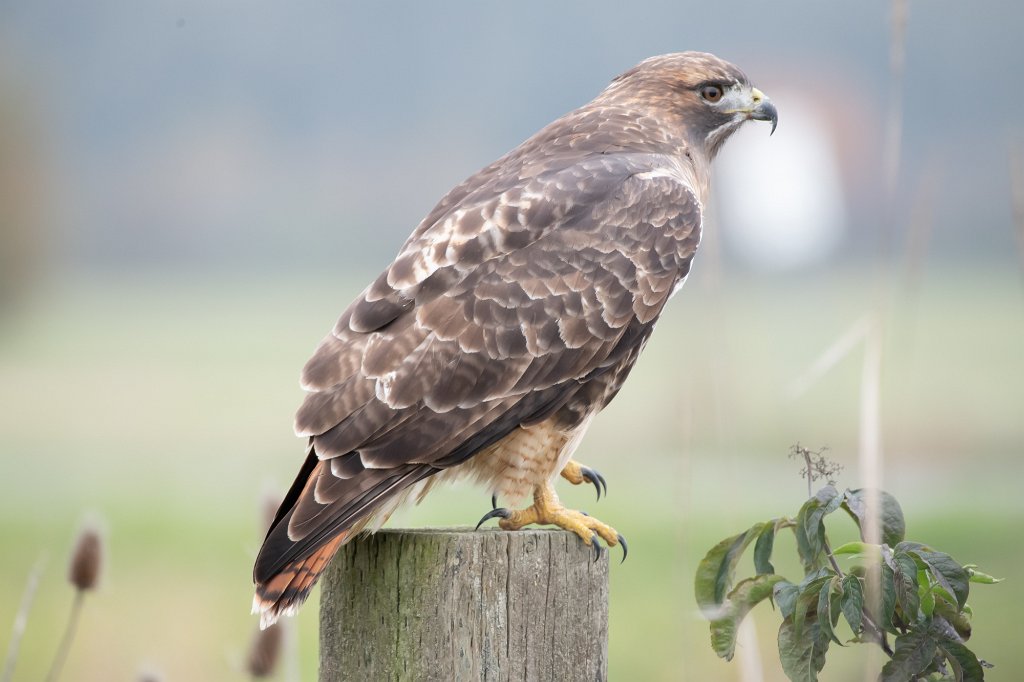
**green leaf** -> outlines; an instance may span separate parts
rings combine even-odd
[[[762,575],[739,582],[729,594],[722,607],[723,616],[712,621],[710,626],[712,647],[718,656],[731,661],[735,650],[738,627],[749,611],[761,601],[772,595],[774,586],[784,580],[780,575]]]
[[[895,497],[884,491],[878,490],[878,499],[881,507],[880,516],[882,542],[893,547],[904,539],[906,527],[902,510]],[[843,498],[842,505],[858,524],[862,540],[867,541],[864,525],[867,516],[866,489],[846,490]]]
[[[776,528],[774,523],[765,528],[758,536],[754,548],[754,563],[757,574],[775,574],[775,569],[770,560],[773,550]]]
[[[921,560],[929,570],[936,582],[948,592],[955,596],[957,605],[960,609],[965,604],[969,594],[970,573],[949,555],[941,552],[932,551],[922,546],[914,549],[909,552]]]
[[[895,574],[891,567],[887,564],[883,564],[881,568],[880,586],[882,593],[882,613],[880,617],[880,627],[882,627],[891,633],[896,634],[893,620],[895,611],[896,599]]]
[[[817,682],[817,675],[825,665],[825,657],[829,644],[828,638],[822,637],[817,622],[798,633],[791,618],[787,618],[781,624],[778,635],[778,645],[781,665],[786,675],[793,682]]]
[[[936,603],[936,607],[935,611],[941,618],[945,619],[963,641],[970,639],[972,632],[972,628],[970,620],[970,606],[965,606],[964,610],[958,610],[954,604],[953,600],[938,599]]]
[[[795,604],[800,592],[800,587],[785,580],[781,580],[775,585],[773,591],[773,597],[784,619],[789,617],[794,613]]]
[[[881,671],[880,682],[907,682],[926,670],[932,663],[937,651],[937,643],[932,633],[925,629],[918,629],[896,637],[893,656],[886,664]]]
[[[917,574],[919,607],[921,611],[926,617],[930,618],[934,612],[936,597],[931,581],[929,579],[929,574],[928,570],[919,568]]]
[[[816,537],[813,541],[808,538],[804,530],[803,524],[797,524],[793,529],[796,540],[798,553],[805,572],[814,570],[821,566],[824,561],[821,542]]]
[[[698,605],[709,619],[716,617],[717,608],[721,605],[732,585],[736,567],[743,552],[752,540],[769,524],[759,523],[744,532],[721,541],[707,553],[698,566],[695,579],[695,594]]]
[[[834,511],[838,508],[842,500],[835,488],[827,484],[802,506],[797,516],[794,531],[801,560],[806,571],[812,571],[821,565],[824,560],[823,552],[824,542],[824,516]]]
[[[908,623],[912,623],[917,620],[920,609],[920,601],[918,591],[918,567],[915,558],[905,552],[900,551],[893,554],[894,574],[893,582],[895,587],[896,601]]]
[[[822,567],[807,574],[799,584],[800,591],[803,592],[810,588],[817,592],[817,586],[811,587],[815,582],[820,586],[820,580],[830,578],[834,573],[830,567]]]
[[[955,596],[940,584],[932,580],[929,589],[934,594],[936,608],[945,605],[949,610],[958,611],[957,601]]]
[[[818,535],[818,530],[822,525],[824,516],[838,509],[842,501],[837,490],[832,485],[826,485],[817,492],[814,497],[805,504],[806,514],[798,514],[798,524],[803,517],[804,529],[808,536]]]
[[[1000,578],[996,578],[988,574],[976,570],[975,566],[968,565],[963,566],[968,571],[970,583],[971,582],[982,584],[995,584],[1003,581],[1004,579]]]
[[[863,542],[855,541],[851,541],[832,549],[833,555],[862,555],[877,554],[878,546]]]
[[[800,590],[793,612],[793,624],[797,634],[801,634],[805,618],[810,612],[813,616],[816,612],[816,605],[819,599],[820,589],[830,581],[835,574],[829,568],[822,568],[805,577],[799,586]]]
[[[950,664],[954,671],[955,679],[959,682],[981,682],[984,678],[984,669],[974,653],[965,645],[950,637],[939,635],[938,640],[938,648]]]
[[[859,578],[853,575],[846,575],[843,580],[843,594],[841,604],[842,612],[855,635],[859,634],[862,627],[863,608],[864,602],[863,588]]]
[[[839,607],[842,594],[841,578],[837,574],[820,588],[816,612],[819,628],[823,636],[843,647],[842,641],[834,634],[834,627],[838,620]]]

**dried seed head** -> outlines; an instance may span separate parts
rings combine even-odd
[[[270,676],[274,671],[278,661],[282,647],[283,631],[282,624],[274,623],[265,629],[256,631],[248,657],[247,670],[254,678],[262,678]]]
[[[824,453],[829,451],[828,446],[824,446],[818,450],[812,450],[797,443],[790,448],[789,458],[804,460],[805,468],[800,472],[800,476],[807,479],[809,483],[823,478],[831,485],[835,485],[835,478],[845,467],[840,463],[827,459]]]
[[[78,590],[83,591],[94,589],[98,582],[102,567],[103,555],[103,545],[100,533],[95,526],[87,525],[79,533],[70,563],[68,579]]]

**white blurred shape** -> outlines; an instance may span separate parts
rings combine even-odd
[[[845,232],[845,204],[836,149],[822,115],[812,106],[795,97],[782,97],[777,100],[780,116],[777,132],[769,138],[766,124],[748,122],[725,147],[718,160],[712,185],[716,194],[715,208],[727,243],[744,260],[764,269],[793,269],[821,262],[834,252]]]

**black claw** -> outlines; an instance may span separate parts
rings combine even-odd
[[[491,500],[492,504],[492,509],[496,509],[497,507],[497,496],[496,494],[492,494]]]
[[[502,508],[495,508],[490,511],[481,518],[475,529],[478,530],[483,523],[492,518],[499,517],[506,519],[510,517],[511,513],[508,509]]]
[[[623,554],[620,564],[625,561],[628,554],[628,547],[625,539],[622,535],[617,533],[617,539],[620,545],[622,546]]]
[[[603,476],[597,471],[588,467],[580,467],[581,475],[588,481],[595,486],[597,493],[597,499],[600,500],[603,485],[605,495],[607,495],[607,484]]]
[[[594,549],[595,556],[594,560],[595,564],[600,558],[602,553],[602,548],[600,543],[600,539],[599,535],[595,531],[591,538],[591,543]]]

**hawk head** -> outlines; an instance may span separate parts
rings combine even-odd
[[[618,104],[645,111],[683,136],[691,149],[702,151],[708,160],[712,159],[724,142],[746,120],[770,121],[774,133],[778,117],[774,104],[759,90],[751,85],[745,74],[738,67],[711,54],[699,52],[682,52],[651,57],[615,78],[598,99],[610,104]]]

